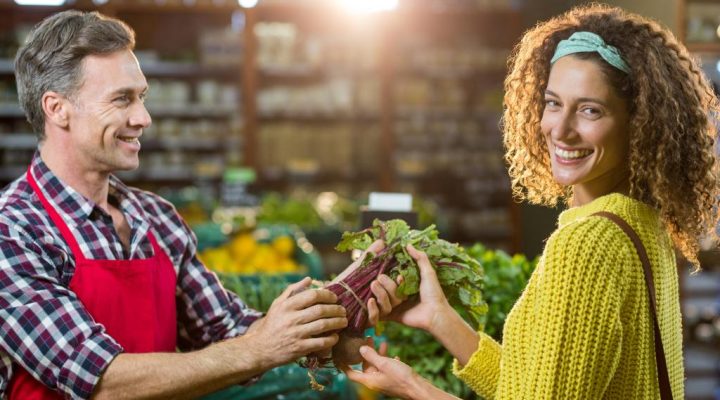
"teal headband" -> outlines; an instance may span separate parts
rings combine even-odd
[[[616,47],[606,44],[604,40],[598,35],[594,33],[585,31],[580,31],[572,34],[568,39],[560,41],[551,60],[551,64],[560,58],[566,55],[583,52],[596,52],[607,62],[611,65],[627,74],[630,74],[630,68],[622,58],[619,53]]]

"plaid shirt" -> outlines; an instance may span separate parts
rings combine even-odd
[[[72,398],[89,398],[102,373],[122,348],[88,313],[69,287],[75,268],[72,252],[23,175],[8,186],[0,195],[0,395],[5,398],[9,381],[18,363],[46,385]],[[182,350],[198,349],[216,341],[240,335],[262,314],[247,307],[242,301],[222,287],[214,274],[208,271],[196,256],[196,238],[171,204],[154,194],[125,186],[113,175],[110,179],[110,196],[116,199],[132,231],[129,252],[125,252],[109,214],[71,188],[63,184],[47,167],[36,152],[31,164],[32,173],[48,200],[66,222],[87,258],[116,260],[148,258],[153,255],[152,245],[148,238],[148,232],[151,228],[160,245],[173,262],[177,276],[178,347]]]

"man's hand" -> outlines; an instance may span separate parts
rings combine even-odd
[[[345,310],[342,306],[335,304],[338,298],[332,292],[322,289],[305,290],[311,283],[311,278],[305,278],[300,282],[290,285],[272,304],[265,317],[253,324],[252,329],[248,331],[247,336],[251,336],[255,351],[259,354],[258,358],[267,369],[291,362],[302,356],[331,348],[338,340],[338,335],[327,333],[346,327],[348,323]]]

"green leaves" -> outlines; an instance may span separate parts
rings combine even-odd
[[[481,264],[466,253],[464,249],[456,244],[440,239],[434,224],[423,230],[411,230],[403,220],[393,220],[385,221],[375,220],[371,228],[358,232],[345,232],[340,243],[335,247],[339,251],[346,251],[356,249],[364,250],[377,239],[384,239],[386,250],[374,257],[385,259],[393,259],[393,268],[387,272],[393,280],[399,275],[404,276],[404,281],[398,288],[399,294],[410,296],[418,293],[420,281],[419,269],[415,261],[407,252],[406,248],[409,244],[426,253],[432,265],[436,269],[439,281],[451,305],[467,309],[476,327],[483,322],[482,317],[487,309],[482,297],[483,270]],[[362,264],[367,265],[371,262],[380,260],[366,260]]]
[[[496,339],[501,340],[503,326],[507,315],[524,289],[537,263],[537,259],[531,261],[521,254],[517,254],[512,257],[502,251],[489,250],[480,244],[476,244],[468,250],[468,254],[482,263],[484,270],[484,293],[488,308],[481,318],[484,326],[484,331]]]
[[[358,249],[363,250],[367,249],[373,241],[371,237],[368,233],[368,230],[357,232],[344,232],[341,240],[339,244],[334,248],[341,252],[349,251],[354,249]]]

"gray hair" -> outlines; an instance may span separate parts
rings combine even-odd
[[[122,21],[105,16],[97,12],[84,12],[69,10],[48,17],[33,28],[26,41],[19,49],[15,59],[15,74],[20,102],[28,121],[41,142],[45,137],[44,127],[45,119],[41,101],[43,94],[48,91],[54,91],[70,98],[82,85],[82,62],[85,57],[91,55],[109,54],[117,51],[134,49],[135,43],[134,31]]]

